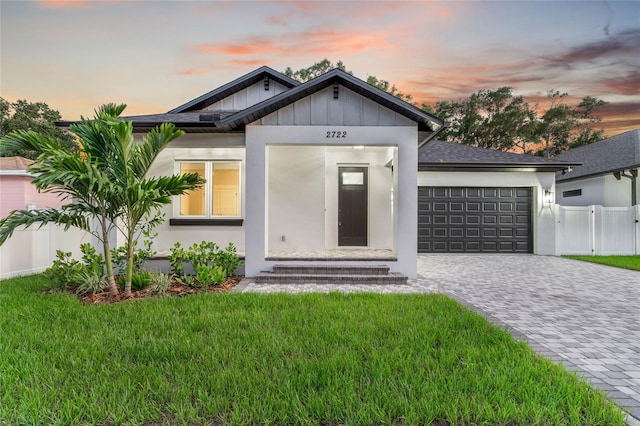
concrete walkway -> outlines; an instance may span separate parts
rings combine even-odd
[[[249,283],[237,290],[263,292],[284,291],[288,292],[373,291],[388,293],[409,293],[440,292],[448,294],[502,326],[508,328],[514,336],[529,343],[532,348],[542,355],[582,375],[597,387],[609,393],[616,403],[632,415],[631,424],[640,426],[640,272],[626,270],[556,257],[525,255],[420,255],[418,261],[419,278],[404,286],[383,286],[263,285]]]

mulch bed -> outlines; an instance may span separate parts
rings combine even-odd
[[[161,297],[180,297],[204,292],[213,293],[219,293],[228,292],[242,280],[245,276],[232,276],[227,278],[225,282],[220,284],[211,286],[204,288],[194,287],[175,281],[173,281],[167,292],[161,295],[154,292],[150,286],[146,288],[132,292],[131,297],[125,298],[122,292],[116,296],[112,296],[110,292],[106,291],[93,294],[91,293],[78,294],[78,297],[81,302],[89,304],[108,304]],[[56,291],[65,291],[73,294],[77,294],[77,285],[68,285],[61,289],[45,290],[49,293]]]

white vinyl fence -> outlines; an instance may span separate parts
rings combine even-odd
[[[582,207],[572,206],[558,206],[556,211],[557,225],[556,233],[557,239],[557,254],[596,255],[629,255],[640,254],[640,226],[637,221],[640,217],[640,206],[626,207],[613,207],[591,206]]]
[[[70,228],[66,232],[62,227],[48,225],[39,229],[35,226],[27,229],[21,229],[14,232],[13,236],[0,247],[0,279],[42,272],[51,265],[56,256],[56,250],[60,250],[73,253],[74,258],[79,259],[81,255],[79,248],[81,243],[89,242],[94,244],[94,238],[86,232],[75,228]]]

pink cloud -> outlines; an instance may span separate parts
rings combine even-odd
[[[178,75],[192,76],[193,75],[205,75],[209,74],[209,72],[202,70],[190,68],[189,69],[177,72]]]
[[[215,43],[192,46],[195,51],[202,54],[218,54],[245,57],[258,54],[263,55],[285,55],[290,57],[308,55],[324,56],[358,52],[391,48],[392,44],[388,41],[389,33],[385,31],[367,34],[354,31],[331,31],[315,30],[311,31],[266,38],[258,37],[249,37],[239,42],[229,43]]]
[[[37,0],[37,4],[41,7],[48,8],[84,8],[88,7],[88,2],[85,0]]]

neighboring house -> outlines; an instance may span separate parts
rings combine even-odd
[[[556,171],[563,170],[576,164],[557,160],[492,150],[436,140],[432,140],[420,148],[418,155],[419,166],[418,181],[418,252],[483,252],[555,254],[555,224],[553,204]]]
[[[430,186],[438,198],[445,187],[444,201],[454,210],[460,201],[458,188],[466,188],[466,206],[479,208],[479,217],[466,212],[467,220],[497,221],[500,227],[469,228],[466,237],[478,243],[467,244],[462,251],[521,251],[555,255],[554,223],[542,201],[544,190],[554,191],[554,172],[568,166],[560,162],[434,142],[424,147],[440,148],[448,157],[422,157],[418,173],[418,148],[430,141],[444,128],[444,121],[424,111],[337,69],[302,84],[265,66],[260,68],[163,114],[127,117],[136,132],[145,132],[163,122],[170,122],[187,133],[161,152],[151,171],[155,175],[197,171],[208,181],[202,189],[177,198],[165,211],[168,219],[159,229],[154,248],[167,251],[177,240],[186,246],[206,239],[223,246],[232,241],[245,255],[245,273],[248,277],[272,268],[276,262],[294,263],[302,252],[308,254],[306,262],[315,261],[324,264],[352,262],[355,247],[361,264],[386,264],[391,270],[414,278],[417,273],[418,234],[424,251],[424,232],[418,228],[418,200]],[[450,244],[443,250],[435,243],[434,251],[460,251],[459,245]],[[319,259],[315,254],[329,251],[332,255]],[[492,244],[482,244],[478,238],[491,238]],[[508,244],[500,244],[497,238],[510,239]],[[479,196],[469,189],[479,187]],[[442,232],[459,232],[451,227]],[[434,209],[442,207],[434,202]]]
[[[637,205],[640,194],[637,182],[640,165],[640,129],[636,129],[587,145],[572,149],[555,157],[558,160],[583,163],[582,165],[573,167],[571,172],[559,172],[556,177],[557,187],[557,203],[562,205],[575,206],[601,205],[605,207],[620,207]]]
[[[33,161],[20,157],[0,157],[0,218],[7,217],[12,210],[25,210],[45,208],[57,208],[61,207],[63,203],[56,195],[48,193],[39,193],[32,183],[34,175],[26,171]]]

